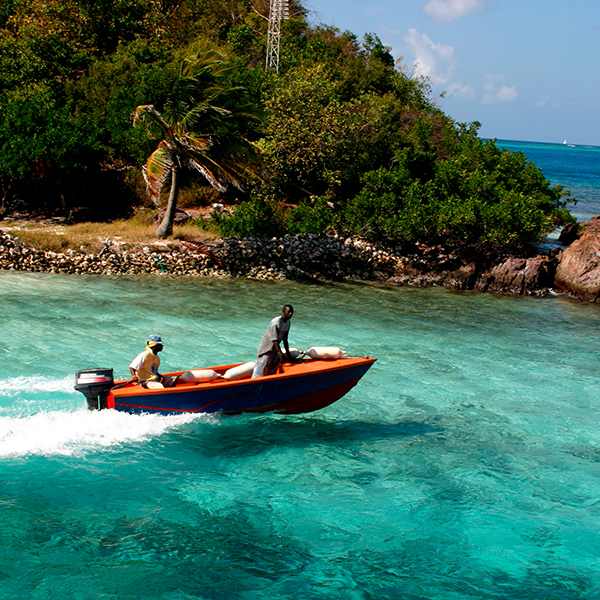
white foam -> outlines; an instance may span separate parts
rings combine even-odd
[[[74,392],[75,374],[60,378],[56,378],[40,376],[20,377],[4,379],[0,383],[0,396],[5,396],[9,397],[18,395],[24,392],[28,393],[70,393]]]
[[[46,455],[79,456],[92,452],[132,442],[144,441],[163,434],[168,431],[195,420],[201,420],[207,422],[217,422],[217,418],[204,415],[185,414],[172,416],[152,415],[133,415],[112,410],[96,411],[92,412],[84,408],[73,412],[63,411],[49,411],[18,418],[8,417],[0,417],[0,457],[36,455]]]

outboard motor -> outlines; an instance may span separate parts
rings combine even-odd
[[[107,398],[110,390],[114,385],[113,369],[101,368],[93,369],[80,370],[76,372],[76,379],[75,390],[80,391],[87,399],[89,410],[103,409],[107,407]]]

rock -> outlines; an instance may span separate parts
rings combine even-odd
[[[556,259],[546,256],[538,256],[530,259],[510,257],[483,274],[478,278],[474,288],[479,291],[484,291],[503,294],[520,295],[546,295],[553,286],[554,277],[556,270]]]
[[[466,290],[473,289],[477,276],[477,268],[475,264],[471,263],[458,268],[459,269],[448,272],[445,277],[443,285],[448,288],[462,290]]]
[[[191,215],[184,210],[176,207],[175,211],[173,223],[179,225],[184,223],[192,219]],[[162,222],[166,212],[166,209],[161,209],[154,217],[155,222],[159,223]]]
[[[494,265],[492,256],[461,258],[457,252],[441,246],[416,246],[391,248],[357,238],[310,234],[269,239],[255,238],[228,238],[207,244],[184,244],[183,252],[172,248],[156,251],[146,248],[135,253],[112,248],[95,256],[73,251],[63,253],[43,252],[27,247],[17,239],[0,231],[0,269],[56,273],[135,274],[144,273],[219,277],[244,277],[263,280],[293,279],[313,282],[352,279],[372,280],[398,286],[442,286],[453,289],[520,295],[546,295],[553,286],[558,264],[560,270],[557,276],[558,287],[582,298],[597,301],[600,297],[600,215],[589,222],[578,238],[564,252],[553,248],[548,255],[530,258],[510,257]]]
[[[432,272],[422,272],[413,268],[407,267],[400,270],[393,276],[386,280],[386,283],[390,285],[401,286],[421,287],[440,286],[444,284],[445,279],[444,275]]]
[[[562,230],[560,234],[558,239],[564,246],[568,246],[580,237],[580,228],[579,224],[571,224],[565,226]]]
[[[596,216],[586,223],[582,223],[582,233],[572,244],[565,249],[558,265],[555,280],[556,287],[577,297],[595,302],[600,301],[600,216]]]

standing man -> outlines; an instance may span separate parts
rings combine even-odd
[[[293,315],[293,307],[288,304],[283,307],[281,316],[273,319],[270,323],[262,339],[258,349],[256,364],[253,371],[252,378],[260,377],[264,375],[268,375],[275,372],[278,364],[283,361],[283,353],[280,346],[281,341],[283,343],[287,360],[291,362],[292,360],[289,349],[288,340],[288,334],[290,327],[290,321]]]

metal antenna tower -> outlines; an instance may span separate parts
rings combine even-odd
[[[274,69],[278,74],[279,64],[280,33],[281,27],[281,21],[284,19],[289,19],[289,0],[270,0],[269,26],[267,46],[266,65],[266,69]]]

